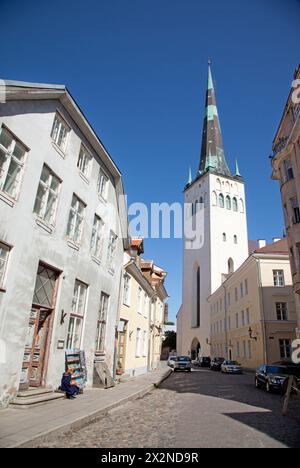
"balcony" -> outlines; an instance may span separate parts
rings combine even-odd
[[[289,138],[287,135],[286,137],[282,137],[274,148],[273,151],[272,158],[276,157],[277,153],[278,154],[285,149],[286,146]]]

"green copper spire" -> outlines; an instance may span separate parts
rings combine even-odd
[[[225,157],[221,131],[217,107],[214,87],[211,69],[211,63],[209,60],[208,67],[208,80],[206,98],[206,110],[204,119],[201,154],[199,169],[202,173],[209,169],[226,176],[231,176]]]
[[[242,177],[240,173],[237,159],[236,158],[235,165],[235,177]]]

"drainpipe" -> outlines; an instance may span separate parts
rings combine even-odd
[[[262,316],[262,331],[263,343],[264,359],[266,364],[268,364],[268,359],[267,338],[266,328],[265,315],[264,306],[262,280],[261,272],[260,263],[259,259],[255,257],[257,268],[259,285],[258,283],[259,289],[259,294],[260,304]]]

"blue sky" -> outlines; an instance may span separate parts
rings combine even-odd
[[[272,143],[290,87],[293,72],[299,62],[300,40],[300,2],[296,0],[186,0],[84,0],[54,0],[50,2],[33,0],[0,0],[1,28],[1,78],[66,84],[122,171],[129,202],[169,202],[182,201],[182,190],[187,181],[189,164],[196,171],[199,159],[207,72],[207,59],[211,57],[227,162],[233,168],[235,158],[239,159],[240,170],[246,181],[249,235],[252,239],[282,236],[283,223],[278,184],[270,179],[271,172],[269,159]],[[170,295],[170,317],[174,319],[181,301],[182,244],[180,240],[145,240],[145,256],[153,259],[168,271],[167,287]]]

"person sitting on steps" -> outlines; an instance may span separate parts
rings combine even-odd
[[[78,394],[80,390],[78,386],[72,383],[72,376],[74,372],[74,370],[73,369],[69,369],[65,372],[64,372],[62,377],[60,389],[61,390],[66,393],[67,400],[68,399],[74,399],[77,394],[78,396]]]

